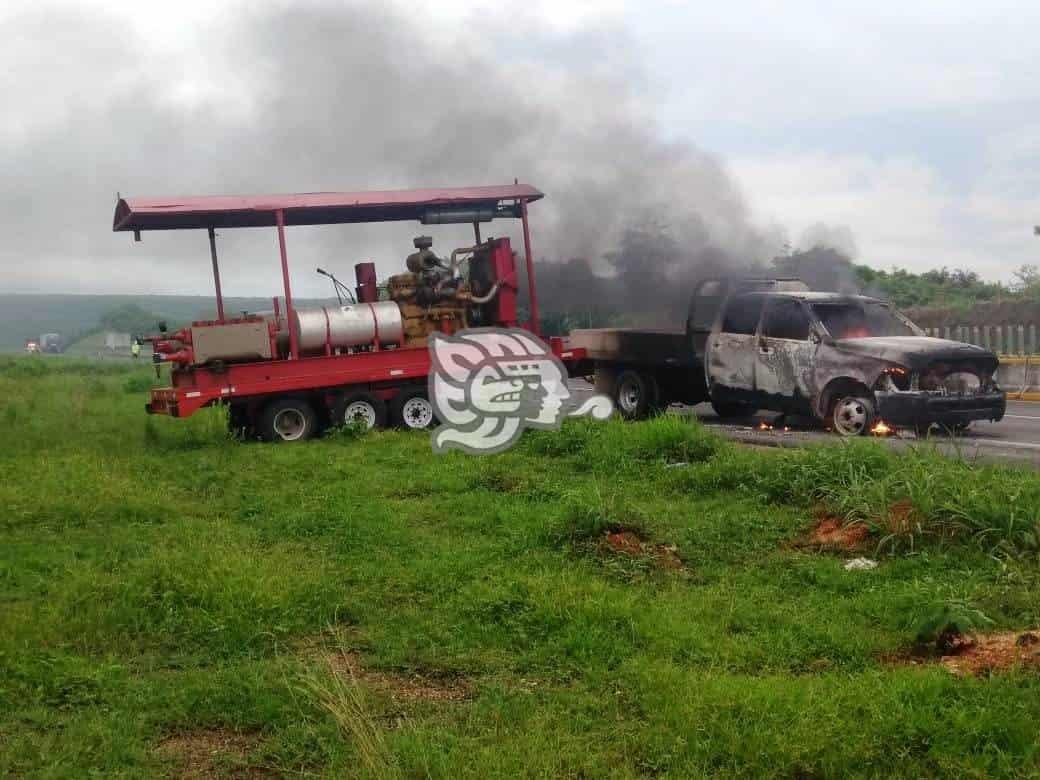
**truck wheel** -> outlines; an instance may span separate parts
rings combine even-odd
[[[348,395],[333,408],[332,423],[338,425],[361,424],[364,430],[370,430],[377,427],[385,427],[387,420],[387,411],[385,403],[377,397],[369,393],[362,392]]]
[[[834,430],[842,436],[856,436],[868,434],[874,425],[876,413],[873,399],[862,396],[840,394],[834,400],[829,417]]]
[[[716,414],[723,419],[737,418],[750,416],[755,410],[749,405],[745,403],[734,401],[718,401],[712,400],[711,405]]]
[[[394,399],[392,405],[392,417],[394,426],[410,430],[423,430],[429,428],[436,420],[433,404],[428,398],[426,390],[415,388],[414,389],[401,391]]]
[[[298,441],[310,438],[317,432],[318,422],[314,408],[304,399],[287,398],[273,401],[265,407],[260,423],[260,432],[265,441],[272,442]]]
[[[618,374],[614,385],[613,398],[616,407],[623,417],[627,419],[643,419],[654,407],[654,386],[651,380],[643,374],[634,370],[626,369]]]

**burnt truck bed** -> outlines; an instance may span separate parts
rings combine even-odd
[[[665,407],[672,403],[696,404],[708,399],[702,357],[708,331],[695,331],[690,334],[679,330],[611,328],[607,329],[581,329],[571,332],[568,341],[568,347],[584,349],[587,355],[583,373],[595,373],[597,390],[612,396],[624,416],[641,416],[651,409]],[[626,408],[625,387],[632,384],[640,391],[632,396],[644,399]]]

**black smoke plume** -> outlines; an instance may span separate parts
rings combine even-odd
[[[7,224],[0,254],[0,287],[17,291],[208,292],[208,256],[204,234],[146,234],[142,245],[109,231],[116,192],[139,195],[281,192],[499,183],[519,178],[544,190],[548,198],[532,206],[534,253],[543,270],[540,286],[546,311],[581,311],[608,303],[661,320],[670,318],[689,279],[707,272],[738,272],[775,254],[783,238],[753,226],[742,194],[719,160],[690,144],[664,141],[645,90],[640,58],[623,30],[605,26],[567,35],[504,16],[468,19],[454,34],[431,33],[410,5],[364,2],[345,4],[237,5],[200,32],[186,31],[176,50],[157,50],[119,19],[64,6],[35,8],[15,16],[8,35],[28,43],[10,55],[20,67],[4,81],[5,105],[21,107],[2,135],[0,218]],[[316,264],[348,271],[357,260],[374,259],[382,277],[400,270],[418,225],[293,228],[288,236],[296,289],[301,296],[326,294],[324,282],[309,272]],[[275,293],[280,288],[273,231],[228,231],[220,237],[226,295]],[[433,229],[439,251],[470,242],[468,228],[455,226]]]

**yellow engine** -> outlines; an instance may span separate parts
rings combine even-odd
[[[406,258],[408,272],[391,276],[388,281],[388,295],[400,308],[404,325],[404,339],[407,346],[424,346],[430,334],[436,332],[451,334],[459,330],[469,327],[468,314],[473,305],[485,303],[490,296],[480,297],[474,295],[467,274],[460,273],[461,267],[471,255],[481,250],[481,246],[456,249],[449,260],[440,259],[432,250],[432,239],[426,235],[414,239],[413,244],[417,251]]]

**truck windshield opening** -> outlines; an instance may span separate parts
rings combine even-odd
[[[852,339],[895,336],[912,336],[917,335],[912,328],[896,316],[889,307],[878,303],[816,303],[812,304],[813,311],[834,339]]]

